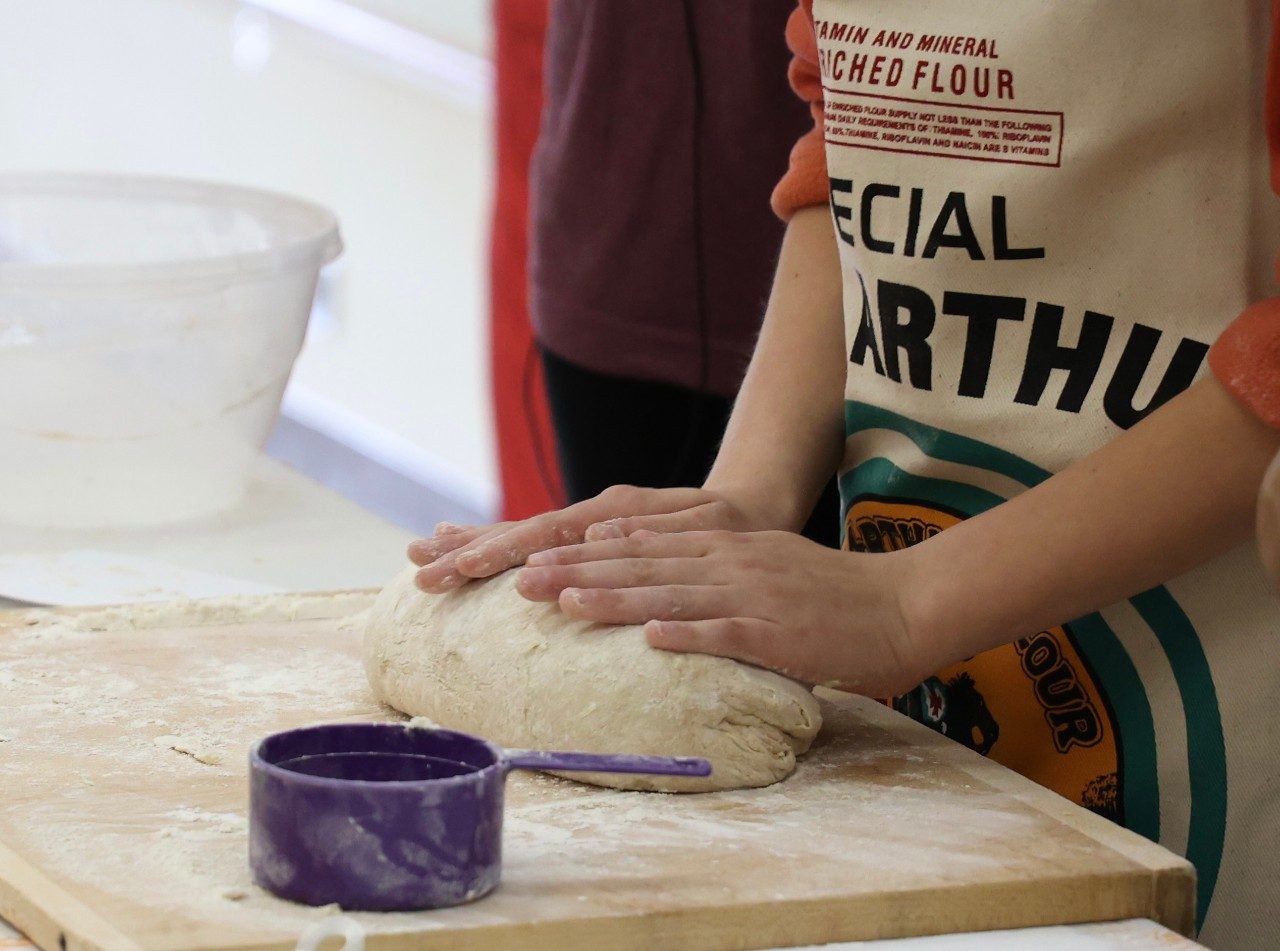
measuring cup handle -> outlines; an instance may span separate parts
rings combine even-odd
[[[632,773],[696,777],[710,776],[712,771],[709,761],[700,758],[618,754],[592,754],[588,753],[521,750],[506,750],[508,768],[516,769]]]

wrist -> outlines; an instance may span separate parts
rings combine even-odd
[[[725,477],[713,471],[703,485],[703,489],[726,501],[743,516],[747,524],[742,527],[749,531],[766,531],[773,530],[798,531],[808,517],[799,513],[802,507],[791,490],[763,485],[758,481],[737,480]]]
[[[927,674],[973,656],[994,645],[984,643],[982,632],[968,629],[964,619],[973,615],[965,599],[975,586],[966,584],[962,576],[965,567],[931,540],[882,557],[899,559],[892,568],[904,630],[904,638],[911,652],[925,665]]]

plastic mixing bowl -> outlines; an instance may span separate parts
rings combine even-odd
[[[319,269],[342,251],[337,222],[330,212],[309,202],[250,188],[190,181],[117,175],[0,174],[0,520],[29,525],[90,528],[155,524],[205,516],[235,506],[246,487],[252,463],[270,432],[310,314]]]

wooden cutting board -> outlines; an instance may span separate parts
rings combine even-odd
[[[371,949],[608,948],[750,948],[1127,918],[1150,918],[1186,933],[1193,921],[1193,872],[1188,863],[872,702],[832,693],[823,735],[792,778],[769,789],[687,796],[607,791],[549,777],[514,774],[509,784],[503,881],[497,893],[472,905],[423,914],[353,914],[369,931]],[[252,886],[246,859],[246,754],[251,741],[271,731],[322,721],[391,718],[371,697],[358,661],[359,631],[350,616],[371,601],[368,593],[91,611],[0,613],[0,911],[44,948],[285,949],[326,912],[284,903]]]

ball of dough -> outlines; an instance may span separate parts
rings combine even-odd
[[[367,621],[364,644],[365,667],[375,692],[383,702],[409,715],[427,717],[446,728],[478,735],[505,747],[706,757],[713,765],[710,778],[683,778],[575,772],[573,779],[626,789],[691,792],[764,786],[787,777],[821,726],[818,702],[809,690],[778,674],[719,657],[661,651],[648,646],[641,627],[604,625],[569,619],[553,604],[526,601],[515,589],[514,570],[439,596],[417,590],[412,567],[393,580],[378,596]]]

